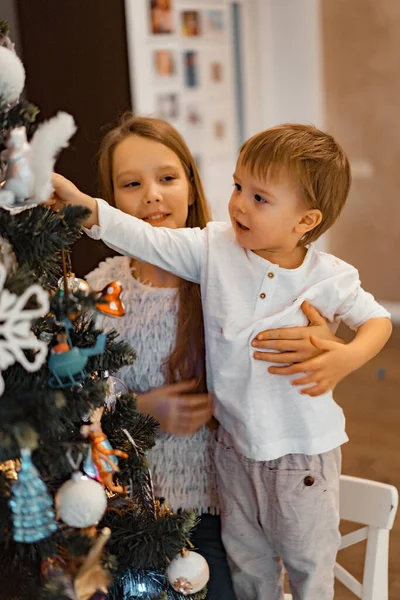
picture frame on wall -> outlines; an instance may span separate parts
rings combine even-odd
[[[174,24],[173,0],[148,0],[149,4],[150,18],[150,33],[153,35],[158,35],[173,34],[175,29]]]
[[[207,126],[207,111],[205,111],[200,98],[194,97],[191,99],[186,98],[182,101],[181,108],[181,117],[179,125],[179,128],[187,143],[194,154],[200,154],[204,151],[205,133]]]
[[[217,119],[213,121],[213,135],[216,141],[223,141],[226,136],[227,124],[225,120],[221,119]]]
[[[156,94],[156,116],[161,119],[169,121],[175,121],[180,117],[179,108],[179,100],[177,92],[161,92]]]
[[[199,10],[182,10],[180,16],[180,20],[181,34],[185,37],[196,37],[201,35],[201,18]]]
[[[204,32],[206,35],[217,36],[221,36],[225,32],[226,28],[226,15],[223,10],[215,9],[209,9],[204,11]]]
[[[172,50],[162,48],[164,49],[157,49],[153,51],[153,61],[154,75],[156,80],[163,81],[169,81],[177,76],[177,68],[176,53]]]
[[[184,125],[191,129],[198,128],[202,126],[204,122],[203,111],[202,113],[201,105],[197,102],[190,102],[185,105],[184,112]]]
[[[234,114],[232,108],[224,104],[221,100],[215,101],[207,104],[204,122],[204,139],[207,150],[207,157],[227,155],[236,151],[235,124]]]
[[[212,60],[209,64],[209,78],[212,84],[218,84],[223,82],[224,78],[224,66],[222,61],[220,60]]]
[[[183,60],[184,82],[185,87],[193,89],[199,87],[199,59],[197,50],[186,50],[183,54]]]

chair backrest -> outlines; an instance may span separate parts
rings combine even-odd
[[[340,515],[341,519],[369,526],[388,530],[392,529],[398,505],[398,491],[394,486],[364,479],[342,475],[340,482]]]
[[[342,520],[354,522],[365,526],[342,537],[341,550],[366,539],[367,539],[367,548],[364,566],[363,582],[361,583],[337,562],[335,569],[335,575],[354,595],[362,600],[388,600],[388,566],[389,544],[389,531],[392,529],[398,506],[398,491],[394,486],[364,479],[342,475],[340,482],[340,516]],[[286,593],[285,600],[291,600],[292,596]]]

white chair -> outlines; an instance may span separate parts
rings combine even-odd
[[[394,486],[373,481],[342,475],[340,482],[340,519],[364,525],[365,526],[342,537],[341,550],[362,541],[367,539],[367,545],[362,584],[341,565],[336,564],[335,571],[336,578],[356,596],[362,600],[388,600],[388,567],[389,545],[389,531],[392,529],[398,505],[398,491]],[[285,600],[292,600],[291,594],[285,594]]]

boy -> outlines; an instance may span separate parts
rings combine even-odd
[[[276,127],[254,136],[242,146],[234,175],[234,188],[229,205],[231,224],[211,223],[204,229],[166,229],[154,227],[79,192],[72,184],[55,176],[55,192],[61,201],[86,205],[93,211],[86,223],[90,237],[100,238],[112,248],[158,266],[201,285],[206,337],[208,386],[216,401],[215,415],[220,423],[216,453],[222,508],[223,538],[230,561],[238,600],[281,600],[282,596],[282,562],[288,572],[293,595],[298,600],[331,600],[333,596],[333,568],[340,541],[338,502],[340,467],[340,446],[347,441],[343,412],[331,397],[337,382],[379,353],[392,332],[388,313],[361,287],[357,270],[342,261],[315,249],[312,243],[332,226],[347,200],[351,178],[348,160],[335,139],[311,126],[289,124]],[[259,331],[307,324],[300,306],[305,299],[336,325],[342,320],[358,332],[350,345],[329,342],[327,352],[310,362],[310,372],[299,378],[273,376],[262,361],[253,361],[253,340]],[[162,193],[149,191],[148,201],[163,205]],[[298,385],[316,388],[299,394]]]

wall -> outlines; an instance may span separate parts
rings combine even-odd
[[[280,123],[293,121],[310,122],[318,126],[323,126],[323,98],[321,53],[320,4],[318,0],[258,0],[257,20],[258,48],[261,85],[262,118],[261,127],[266,128]]]
[[[18,54],[21,55],[21,49],[19,31],[19,25],[18,20],[16,0],[1,0],[0,14],[0,18],[7,20],[10,28],[10,36],[12,40],[15,45],[15,49]]]
[[[86,192],[95,195],[97,191],[97,176],[96,155],[105,127],[130,106],[130,97],[126,41],[124,4],[123,0],[69,0],[65,2],[55,2],[51,0],[36,0],[32,2],[18,2],[18,8],[23,58],[27,74],[27,97],[41,108],[40,119],[52,116],[59,110],[65,110],[73,115],[79,129],[68,148],[63,152],[57,165],[57,170],[71,179]],[[84,236],[74,247],[73,266],[76,274],[83,275],[96,266],[101,259],[110,254],[110,250],[103,245]]]
[[[400,204],[399,200],[400,178],[400,140],[399,131],[400,89],[400,2],[396,0],[322,0],[322,21],[324,44],[325,97],[325,114],[326,126],[342,142],[352,161],[358,164],[349,201],[341,219],[331,232],[330,241],[332,251],[359,268],[363,284],[381,300],[392,302],[395,315],[400,316],[400,282],[398,260],[400,253]]]
[[[324,128],[324,101],[320,4],[319,0],[251,0],[256,3],[252,18],[254,34],[257,46],[256,50],[252,47],[252,59],[257,65],[260,89],[254,98],[259,122],[256,131],[287,122],[298,122],[309,123]],[[316,245],[322,250],[329,250],[329,233],[318,240]]]

